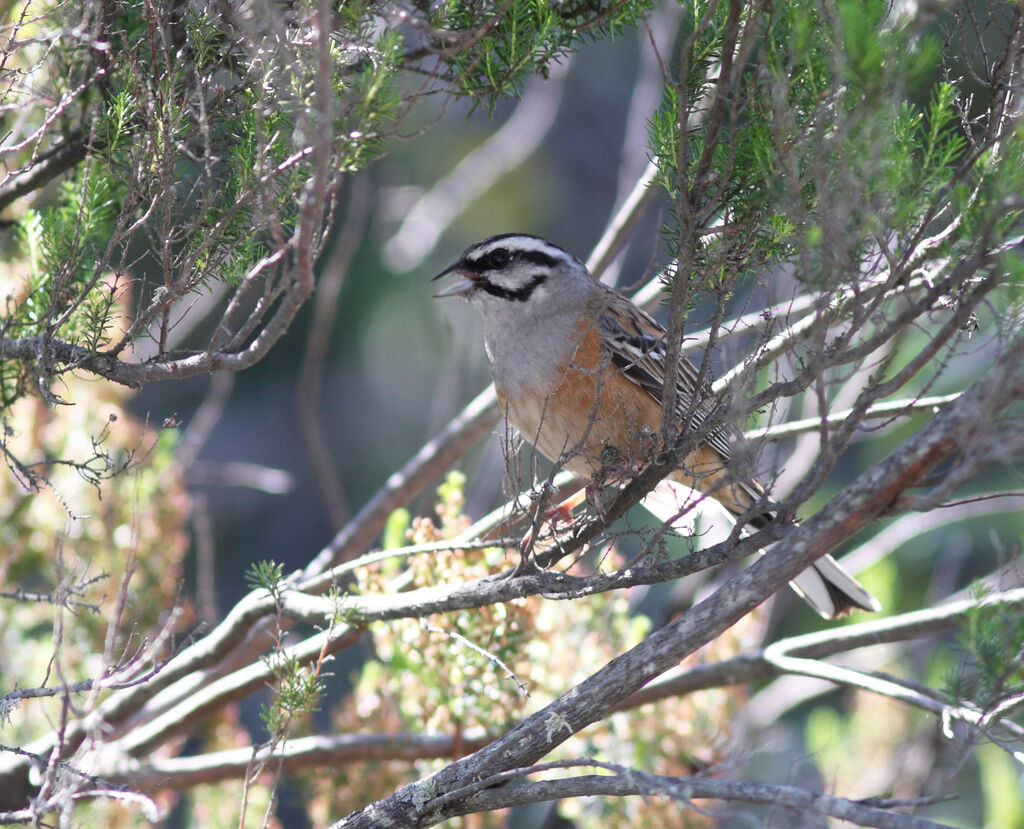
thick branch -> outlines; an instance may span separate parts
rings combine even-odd
[[[615,775],[593,775],[485,789],[466,799],[457,814],[484,812],[530,803],[553,801],[568,797],[601,796],[656,796],[667,797],[680,802],[681,808],[688,807],[693,799],[711,799],[784,808],[806,820],[812,817],[834,817],[860,825],[888,829],[938,829],[947,825],[910,815],[900,814],[868,804],[815,792],[797,787],[699,777],[669,777],[623,768]],[[527,770],[516,770],[522,775]]]

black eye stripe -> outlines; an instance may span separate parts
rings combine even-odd
[[[523,251],[518,254],[518,258],[529,263],[550,268],[554,268],[563,263],[561,260],[539,251]]]
[[[510,257],[502,265],[492,262],[492,256],[499,251],[490,251],[486,254],[474,256],[470,255],[464,258],[463,263],[464,269],[477,274],[481,274],[487,270],[499,269],[513,261],[523,262],[548,268],[554,268],[565,263],[561,260],[539,251],[527,250],[519,250],[517,251],[509,251]]]
[[[518,289],[509,289],[484,280],[479,283],[479,288],[492,295],[506,300],[522,302],[528,300],[536,288],[545,282],[547,278],[547,273],[538,273],[533,276],[530,282]]]

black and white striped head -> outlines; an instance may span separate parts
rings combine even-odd
[[[592,279],[581,261],[547,240],[530,234],[511,233],[489,237],[467,248],[458,260],[439,274],[435,280],[454,273],[462,278],[434,295],[438,297],[459,296],[479,305],[483,314],[503,308],[541,308],[561,305],[560,300],[577,301],[590,287]]]

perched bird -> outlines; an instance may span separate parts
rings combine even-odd
[[[454,274],[461,277],[435,296],[460,296],[482,315],[486,351],[499,402],[511,425],[545,455],[581,477],[602,481],[630,469],[634,474],[653,459],[659,448],[665,371],[665,328],[625,297],[599,283],[580,260],[545,239],[525,234],[506,234],[489,237],[471,246],[435,279]],[[773,520],[762,486],[734,456],[742,436],[733,424],[720,426],[646,497],[643,505],[662,521],[678,519],[696,490],[709,495],[749,526],[761,528]],[[879,610],[879,603],[830,556],[824,556],[791,583],[819,614],[830,619],[855,608]],[[680,358],[677,371],[675,408],[681,428],[697,427],[716,410],[718,402],[690,362]]]

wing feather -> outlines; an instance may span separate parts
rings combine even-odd
[[[617,295],[609,292],[607,305],[598,315],[599,327],[613,365],[627,377],[643,389],[661,406],[666,369],[665,329],[649,315]],[[713,394],[708,383],[700,383],[698,371],[690,361],[680,357],[676,377],[676,393],[675,410],[680,419],[690,415],[689,428],[698,428],[719,409],[720,402]],[[727,462],[732,458],[734,444],[742,438],[736,426],[727,422],[708,435],[708,442]],[[699,395],[695,406],[694,401],[695,394]]]

